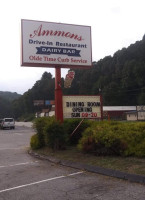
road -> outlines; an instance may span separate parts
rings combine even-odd
[[[25,122],[24,124],[20,123],[16,123],[16,130],[0,130],[0,200],[68,200],[121,200],[125,199],[130,200],[145,200],[145,185],[138,184],[113,178],[91,173],[72,168],[61,166],[44,160],[40,160],[30,156],[27,152],[29,146],[30,138],[34,133],[30,123]]]

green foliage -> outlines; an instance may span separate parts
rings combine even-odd
[[[41,145],[41,147],[48,146],[53,149],[55,150],[58,149],[65,149],[66,146],[68,141],[68,135],[64,130],[63,124],[62,124],[58,121],[56,121],[54,117],[44,117],[40,118],[37,118],[34,122],[34,127],[37,133],[39,141]]]
[[[144,54],[145,50],[145,41],[143,36],[143,40],[139,41],[134,44],[130,45],[128,48],[124,48],[118,51],[112,56],[107,56],[97,62],[94,62],[92,68],[87,70],[81,70],[75,69],[75,77],[72,83],[72,87],[68,89],[64,89],[64,94],[79,95],[89,95],[87,94],[94,95],[100,93],[100,88],[103,96],[103,104],[112,106],[139,105],[144,105],[145,97],[144,92],[145,94],[145,58]]]
[[[10,101],[0,96],[0,118],[11,117],[13,117],[13,115],[11,103]]]
[[[17,92],[10,92],[4,91],[0,91],[0,97],[2,97],[10,101],[11,102],[16,99],[17,99],[22,95],[15,93]]]
[[[33,122],[33,127],[36,131],[38,135],[39,141],[41,145],[41,147],[45,146],[45,131],[44,130],[47,124],[49,124],[52,120],[52,118],[42,117],[43,118],[39,118],[35,119],[34,124]]]
[[[67,142],[68,140],[68,136],[66,132],[65,132],[63,128],[63,124],[61,124],[58,120],[57,122],[54,118],[54,120],[52,120],[46,125],[45,130],[45,144],[51,148],[55,150],[60,149],[65,149],[66,147]]]
[[[65,119],[63,124],[64,128],[64,130],[68,135],[70,139],[69,140],[70,145],[74,145],[78,144],[79,139],[82,137],[82,133],[86,128],[90,126],[91,122],[92,121],[85,120],[80,124],[81,120],[83,119]],[[81,125],[77,128],[77,129],[76,128],[79,124]],[[75,129],[77,130],[74,133],[73,132]]]
[[[13,113],[13,108],[12,104],[13,100],[17,99],[22,95],[16,94],[18,93],[6,92],[0,91],[0,118],[9,117],[15,117]]]
[[[38,134],[36,134],[31,137],[30,145],[33,150],[38,149],[42,147],[39,139]]]
[[[27,113],[21,116],[21,117],[16,120],[21,121],[25,121],[25,122],[29,121],[33,121],[35,118],[35,117],[34,113]]]
[[[81,120],[79,119],[70,119],[64,120],[64,123],[60,123],[59,121],[56,121],[54,117],[41,117],[43,118],[38,118],[34,121],[34,125],[33,126],[35,129],[37,133],[39,141],[41,145],[41,147],[48,146],[53,149],[65,149],[67,145],[74,145],[78,144],[78,142],[82,135],[82,132],[88,127],[89,127],[92,122],[87,120],[84,120],[79,127],[74,133],[72,136],[72,134],[73,132],[79,124]]]
[[[92,153],[96,155],[113,155],[132,156],[141,156],[139,157],[145,156],[145,123],[142,122],[138,123],[139,122],[133,123],[109,122],[96,122],[92,124],[92,126],[88,128],[84,131],[83,136],[80,140],[78,147],[85,152],[90,153]]]
[[[31,138],[31,148],[40,148],[46,146],[50,147],[54,150],[65,149],[67,145],[74,145],[78,144],[78,148],[84,152],[91,153],[98,156],[106,156],[110,155],[121,156],[134,156],[141,157],[145,156],[145,122],[129,122],[105,121],[101,121],[97,122],[97,121],[84,120],[75,133],[72,135],[73,132],[80,122],[80,120],[70,119],[64,120],[64,124],[57,121],[52,117],[42,117],[44,118],[39,118],[35,120],[34,125],[35,130],[36,129],[37,133],[33,140]]]
[[[19,118],[30,113],[35,113],[42,110],[42,107],[36,106],[33,105],[33,101],[36,100],[54,100],[54,90],[55,80],[50,73],[44,72],[44,73],[42,76],[41,80],[39,80],[35,83],[33,87],[26,92],[18,99],[14,100],[12,104],[13,110],[13,112],[15,116],[15,118]]]
[[[101,92],[103,96],[103,104],[107,106],[119,106],[144,105],[145,99],[145,58],[144,54],[145,50],[145,35],[142,40],[137,42],[133,44],[128,47],[118,51],[112,56],[107,56],[97,62],[93,62],[93,67],[87,70],[77,69],[75,71],[75,77],[72,83],[71,88],[63,89],[63,94],[70,95],[95,95]],[[17,99],[15,99],[9,109],[13,113],[15,118],[19,118],[25,114],[34,113],[41,110],[41,108],[33,106],[33,100],[54,100],[55,79],[50,73],[44,72],[41,79],[37,81],[31,89],[30,89]],[[62,83],[65,81],[62,77]],[[3,111],[6,110],[2,108]]]

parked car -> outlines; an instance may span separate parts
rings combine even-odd
[[[1,127],[3,129],[7,128],[14,129],[15,129],[15,120],[12,118],[4,118],[3,120],[2,118]]]
[[[0,119],[0,128],[1,128],[3,120],[4,119]]]

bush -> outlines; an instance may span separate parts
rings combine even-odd
[[[27,113],[29,114],[25,114],[21,116],[18,120],[18,121],[22,121],[26,122],[33,121],[35,118],[35,114],[33,113]]]
[[[91,122],[92,121],[84,120],[82,123],[73,135],[71,135],[81,121],[80,119],[68,119],[63,121],[65,122],[61,124],[60,122],[56,121],[54,117],[41,117],[43,118],[38,118],[34,121],[34,125],[33,126],[35,129],[37,133],[39,141],[42,147],[44,146],[48,146],[54,149],[64,149],[69,143],[69,145],[73,145],[78,144],[78,142],[82,135],[82,133],[86,128],[90,126]]]
[[[37,138],[39,141],[39,145],[37,145],[41,147],[48,146],[53,149],[64,149],[66,147],[68,139],[68,136],[66,132],[64,131],[63,124],[62,124],[58,121],[56,121],[54,117],[44,117],[40,118],[37,118],[34,122],[33,126],[37,133]]]
[[[82,134],[86,128],[90,127],[91,123],[92,122],[88,120],[84,120],[78,128],[74,133],[75,134],[72,134],[73,132],[79,124],[80,123],[82,119],[65,119],[63,124],[64,128],[64,131],[68,134],[69,138],[69,141],[70,145],[74,145],[78,144],[79,141],[82,136]]]
[[[78,147],[85,152],[89,153],[93,153],[95,155],[99,156],[116,155],[122,155],[122,153],[125,149],[126,148],[126,144],[119,138],[114,134],[109,131],[108,134],[104,130],[99,127],[96,131],[97,132],[93,131],[92,132],[92,128],[87,129],[84,134],[85,134],[80,141]]]
[[[83,134],[82,138],[80,139],[78,147],[85,152],[90,153],[92,153],[96,155],[110,155],[137,156],[141,156],[139,157],[145,156],[145,123],[131,123],[111,122],[96,122],[91,125],[91,127],[86,129]]]
[[[68,141],[68,134],[64,131],[63,124],[62,124],[58,121],[57,121],[54,119],[47,124],[45,128],[45,144],[54,150],[65,149]]]
[[[31,137],[30,145],[33,150],[34,150],[38,149],[42,147],[39,139],[38,134],[36,134]]]
[[[73,135],[72,134],[75,129],[81,121],[80,119],[70,119],[64,120],[64,123],[59,123],[61,122],[55,120],[55,118],[51,117],[42,117],[44,118],[39,118],[35,120],[34,124],[34,128],[36,129],[37,134],[32,141],[32,147],[34,142],[34,148],[40,148],[44,146],[48,146],[53,149],[65,149],[68,144],[73,145],[78,144],[79,149],[83,151],[88,153],[92,153],[96,155],[107,155],[136,156],[141,157],[145,156],[145,122],[131,122],[129,123],[125,122],[109,121],[99,122],[87,120],[84,120],[82,123]],[[39,141],[38,143],[37,138]]]
[[[53,118],[43,117],[35,119],[33,126],[33,127],[36,131],[37,132],[39,141],[42,147],[45,146],[45,134],[44,130],[47,124],[51,123],[52,120],[53,122]]]

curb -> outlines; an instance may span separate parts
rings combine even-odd
[[[96,173],[103,175],[104,175],[121,179],[126,180],[132,182],[138,183],[145,184],[145,176],[133,174],[128,173],[119,171],[117,170],[109,169],[101,167],[89,165],[76,162],[69,161],[65,160],[61,160],[50,156],[41,155],[31,150],[29,150],[28,153],[32,156],[37,157],[35,158],[47,160],[53,163],[58,164],[65,166],[74,168],[82,170],[85,170],[89,172]]]

